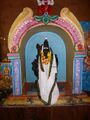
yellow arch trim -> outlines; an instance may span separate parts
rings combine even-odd
[[[71,21],[71,23],[77,27],[80,32],[82,37],[82,42],[84,39],[84,33],[82,28],[79,22],[72,12],[67,8],[63,8],[60,13],[60,16],[67,21]]]
[[[22,12],[18,15],[11,27],[9,32],[8,39],[8,48],[10,49],[11,44],[14,44],[12,43],[13,41],[12,40],[14,32],[16,31],[18,26],[23,23],[26,19],[30,18],[30,20],[33,16],[33,12],[31,8],[25,7],[27,8],[24,8]]]

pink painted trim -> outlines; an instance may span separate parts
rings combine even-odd
[[[31,27],[41,24],[42,23],[38,23],[38,22],[33,19],[35,18],[28,20],[23,23],[23,25],[22,25],[17,29],[19,30],[15,32],[13,39],[14,44],[17,44],[15,45],[19,44],[21,36],[26,32],[24,31],[26,31]]]
[[[7,56],[10,57],[18,57],[20,55],[17,53],[8,53]]]
[[[80,54],[78,55],[82,54],[80,55],[86,55],[88,53],[84,52],[75,52],[76,55]]]
[[[79,40],[80,36],[76,28],[71,26],[70,24],[61,18],[57,19],[59,20],[54,21],[55,24],[60,26],[61,27],[65,29],[69,32],[72,37],[74,41],[74,43],[77,43]]]
[[[13,39],[13,45],[18,45],[20,41],[20,40],[24,33],[30,29],[32,27],[37,25],[41,25],[43,23],[41,22],[34,21],[36,20],[33,18],[31,19],[30,19],[24,22],[22,25],[17,28],[18,29],[15,33]],[[69,32],[74,41],[74,43],[75,45],[78,41],[79,43],[80,36],[76,28],[71,26],[70,23],[67,22],[61,18],[59,18],[59,19],[53,22],[51,22],[57,25],[63,29],[64,27],[65,31],[66,29],[68,33]]]

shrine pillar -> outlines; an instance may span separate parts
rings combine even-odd
[[[13,90],[13,95],[21,95],[22,93],[22,81],[21,68],[21,62],[19,53],[8,53],[8,55],[7,55],[9,60],[11,61],[12,65],[12,76],[13,82],[12,80]]]
[[[86,55],[87,54],[82,54],[78,53],[80,54],[76,53],[74,58],[73,65],[74,63],[73,72],[73,92],[74,94],[78,94],[82,93],[82,80],[83,82],[82,78],[83,70],[83,65],[84,59]]]

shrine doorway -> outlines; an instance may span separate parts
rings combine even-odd
[[[46,36],[48,40],[50,38],[49,43],[51,48],[54,49],[55,54],[59,55],[58,56],[59,61],[58,74],[58,80],[56,80],[60,83],[68,83],[71,87],[73,84],[73,58],[74,56],[73,45],[72,41],[70,37],[63,29],[56,26],[46,26],[42,25],[44,26],[40,26],[33,28],[27,32],[23,38],[20,49],[19,50],[20,56],[22,59],[21,58],[21,63],[23,83],[31,83],[35,82],[36,78],[32,70],[32,64],[31,64],[36,55],[37,51],[36,50],[36,44],[38,43],[42,44],[45,39]],[[55,42],[57,46],[54,46]],[[60,64],[60,60],[61,58],[61,62]],[[32,50],[35,49],[35,51]],[[53,39],[55,38],[56,40]],[[30,54],[32,55],[29,55]],[[60,55],[61,54],[63,55]]]
[[[35,75],[33,70],[32,69],[32,64],[34,60],[35,60],[37,56],[37,52],[36,45],[39,44],[39,45],[43,44],[44,40],[47,39],[49,44],[49,46],[52,50],[55,55],[57,56],[58,62],[58,68],[57,81],[60,82],[65,82],[66,80],[66,49],[63,39],[55,33],[51,32],[41,32],[37,33],[31,37],[30,38],[27,43],[26,46],[24,53],[25,53],[25,59],[24,57],[25,61],[26,75],[26,82],[35,82],[36,79],[37,81],[37,77]]]

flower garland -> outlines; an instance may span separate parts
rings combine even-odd
[[[48,64],[50,63],[51,59],[51,52],[48,52],[47,54],[47,58],[45,58],[44,52],[41,51],[41,61],[42,63],[47,65]]]

